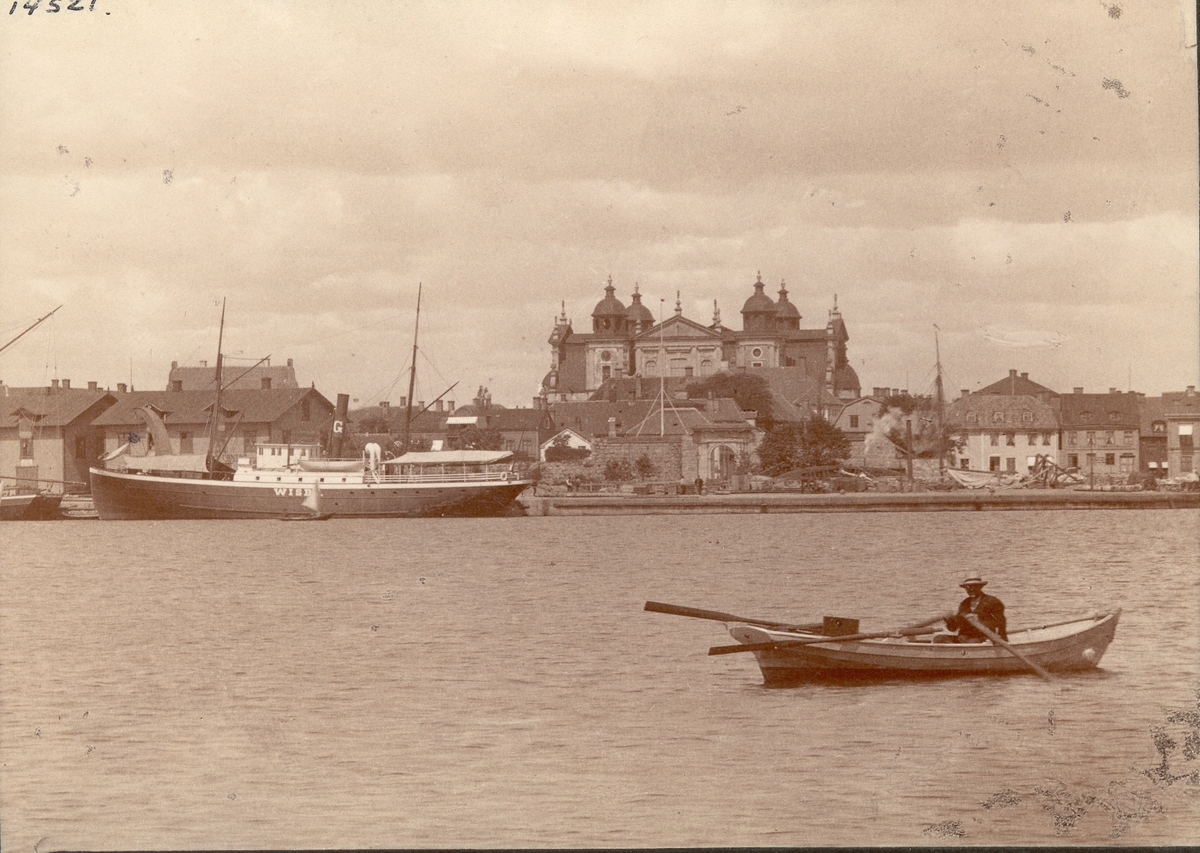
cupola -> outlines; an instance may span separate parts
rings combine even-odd
[[[636,282],[631,303],[626,311],[627,327],[631,331],[640,332],[651,328],[654,324],[653,313],[641,301],[641,295]]]
[[[778,328],[782,330],[798,330],[801,315],[797,308],[788,299],[788,293],[785,282],[781,280],[778,302],[776,304],[776,313],[778,320]]]
[[[593,332],[603,334],[619,334],[625,330],[626,308],[620,300],[615,297],[615,289],[609,276],[604,298],[598,302],[592,313],[593,323]]]
[[[760,272],[754,285],[754,292],[746,301],[741,312],[743,316],[743,330],[748,331],[770,331],[774,329],[774,321],[776,314],[776,307],[774,302],[765,294]]]

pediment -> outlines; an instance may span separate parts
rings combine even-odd
[[[721,341],[721,334],[712,329],[706,327],[680,316],[675,316],[664,321],[661,327],[657,326],[642,332],[634,339],[640,343],[649,343],[660,339],[669,340],[689,339],[694,340]]]

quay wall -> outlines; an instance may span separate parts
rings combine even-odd
[[[537,496],[531,488],[517,499],[527,515],[558,516],[569,515],[791,513],[833,512],[884,512],[995,511],[1111,509],[1200,509],[1200,491],[1115,492],[1059,490],[1018,490],[994,493],[966,491],[910,493],[841,493],[837,494],[747,493],[696,495],[639,495],[617,494],[575,496]]]

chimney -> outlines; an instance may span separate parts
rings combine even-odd
[[[1074,387],[1073,389],[1073,393],[1076,394],[1082,394],[1084,390],[1083,387]]]
[[[293,359],[288,357],[286,365],[289,368],[293,368]]]
[[[203,367],[207,367],[207,360],[201,360],[200,362],[200,366]]]
[[[88,381],[88,391],[98,391],[98,381]]]
[[[1017,375],[1017,370],[1015,369],[1010,369],[1009,372],[1010,379],[1015,379]]]
[[[117,386],[118,393],[122,393],[122,394],[127,392],[127,387],[125,383],[118,383]]]
[[[439,412],[443,412],[443,401],[439,400],[435,402],[435,411]]]
[[[178,362],[173,360],[171,363],[171,369],[174,370],[178,368]]]
[[[1117,388],[1113,387],[1110,387],[1109,392],[1111,394],[1115,394],[1119,393]]]
[[[1022,372],[1020,375],[1023,380],[1028,380],[1028,376],[1029,376],[1028,372]]]
[[[448,400],[446,403],[447,411],[452,413],[455,409],[455,404],[453,400]]]
[[[1187,386],[1186,391],[1184,395],[1190,397],[1195,396],[1195,386]]]
[[[58,379],[52,379],[50,388],[57,391],[59,387],[59,383]]]
[[[381,401],[380,406],[382,415],[386,418],[390,411],[390,401]]]
[[[608,436],[614,438],[617,436],[616,417],[608,417]]]
[[[965,398],[966,397],[970,395],[970,393],[969,389],[961,389],[961,397]]]
[[[425,409],[425,405],[424,401],[420,401],[416,403],[416,407],[418,411],[422,411]]]
[[[62,388],[65,390],[70,390],[70,380],[64,378],[62,381]]]
[[[403,408],[407,407],[407,396],[401,396],[399,400],[399,407]]]

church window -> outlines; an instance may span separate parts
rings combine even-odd
[[[711,360],[706,359],[701,362],[700,369],[700,376],[708,376],[712,374],[713,370],[713,364]]]
[[[763,354],[763,350],[759,347],[754,347],[751,352],[752,357],[756,359],[761,358]]]
[[[612,356],[610,351],[606,350],[600,353],[600,357],[602,361],[607,362],[611,360]]]
[[[611,374],[612,370],[610,365],[602,365],[602,379],[607,380],[611,378]]]

